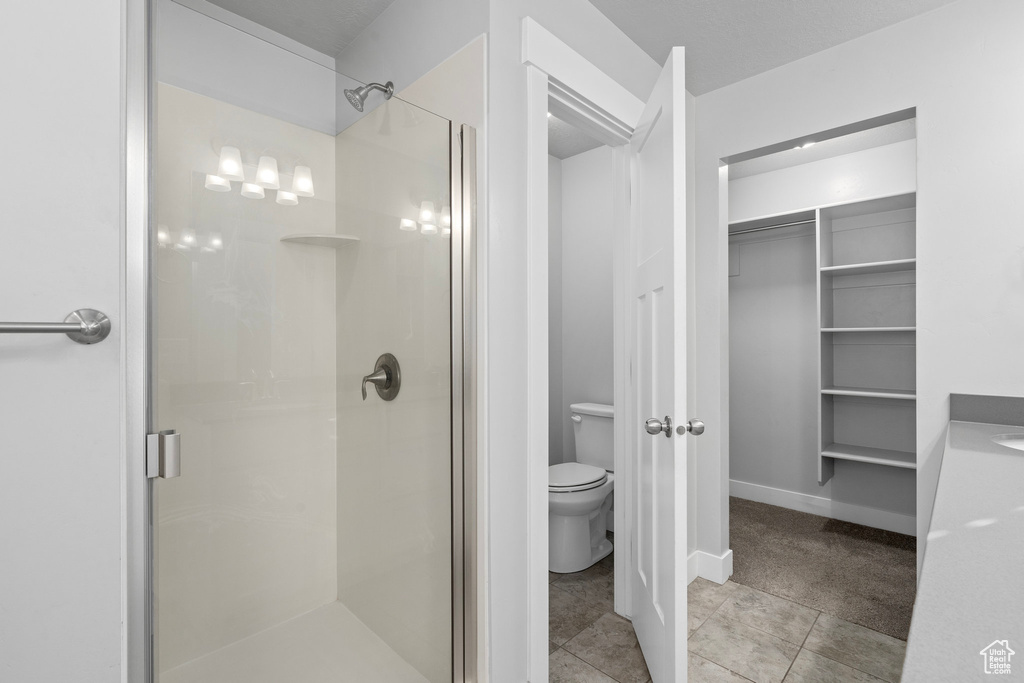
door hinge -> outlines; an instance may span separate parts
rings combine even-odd
[[[180,434],[173,429],[147,435],[146,456],[146,478],[163,478],[167,479],[180,476]]]

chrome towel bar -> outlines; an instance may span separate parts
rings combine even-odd
[[[62,323],[32,323],[14,322],[0,323],[0,334],[7,333],[63,333],[76,342],[82,344],[95,344],[106,338],[110,334],[111,326],[109,318],[102,312],[92,309],[79,309],[69,314]]]

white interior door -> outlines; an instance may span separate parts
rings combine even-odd
[[[686,183],[684,48],[674,48],[656,85],[631,142],[632,169],[631,242],[631,323],[633,330],[633,408],[628,425],[635,457],[632,526],[634,548],[631,570],[634,626],[654,683],[686,681],[686,525],[687,388],[686,365]]]

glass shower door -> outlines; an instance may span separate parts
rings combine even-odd
[[[187,66],[172,63],[175,26],[198,22],[208,31],[235,31],[177,5],[159,33],[167,46],[157,56],[154,151],[152,427],[181,432],[181,475],[153,484],[154,671],[158,683],[365,681],[450,681],[452,677],[452,503],[450,122],[398,99],[370,93],[366,115],[358,115],[340,94],[354,82],[289,53],[270,54],[312,91],[284,106],[270,89],[243,92],[236,81],[182,76]],[[230,38],[256,52],[277,49],[239,31]],[[303,111],[301,101],[322,103],[324,111]],[[395,359],[374,379],[384,353]]]

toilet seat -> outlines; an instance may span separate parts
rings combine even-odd
[[[601,486],[607,481],[608,473],[602,468],[575,462],[570,462],[553,465],[549,467],[549,492],[572,492],[589,490]]]

